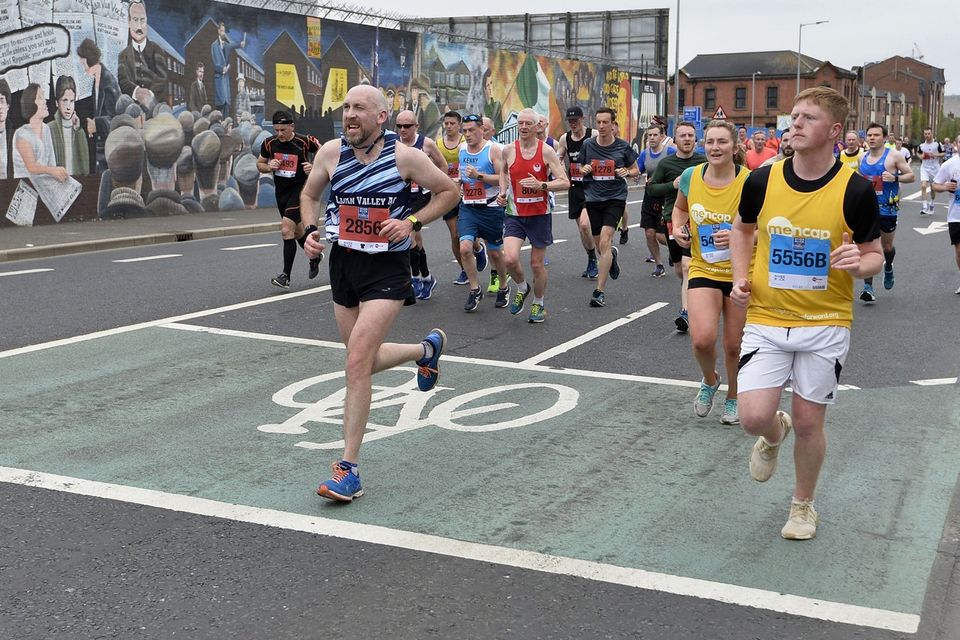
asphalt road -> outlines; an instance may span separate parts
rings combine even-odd
[[[954,638],[958,637],[957,499],[947,513],[945,536],[931,574],[917,636],[537,571],[4,483],[0,487],[0,638],[304,638],[346,633],[359,638],[902,638]],[[540,365],[686,381],[699,379],[687,337],[673,330],[680,297],[676,277],[652,279],[640,228],[621,249],[622,277],[607,286],[607,307],[598,310],[587,306],[593,284],[579,277],[585,259],[572,225],[563,213],[554,217],[554,235],[561,242],[549,250],[548,322],[536,326],[495,307],[489,295],[475,314],[462,313],[466,289],[449,284],[459,271],[450,259],[447,232],[439,222],[424,231],[432,270],[441,280],[433,299],[404,310],[388,339],[413,342],[432,326],[445,328],[451,356],[519,362],[547,354]],[[9,264],[0,272],[37,269],[53,270],[0,278],[0,298],[9,302],[0,318],[0,351],[281,295],[268,281],[281,265],[278,235],[265,234],[110,251]],[[903,203],[897,241],[896,287],[887,293],[878,285],[879,303],[867,307],[857,302],[853,346],[841,382],[871,391],[904,387],[913,381],[956,377],[960,361],[956,324],[958,276],[945,230],[924,235],[914,230],[945,219],[942,205],[936,217],[921,217],[915,200]],[[328,293],[322,292],[203,317],[203,326],[308,339],[338,340]],[[327,284],[326,269],[315,282],[306,280],[306,260],[298,255],[291,293]],[[960,408],[957,385],[943,386],[941,397],[956,421]],[[571,491],[603,491],[602,478],[571,478]],[[621,325],[616,322],[657,302],[667,305]],[[631,224],[639,222],[639,192],[631,191]],[[115,261],[170,254],[175,257],[134,262]],[[563,343],[570,348],[549,355],[548,350]],[[593,340],[580,339],[594,329],[601,329]]]

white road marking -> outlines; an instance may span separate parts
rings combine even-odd
[[[154,260],[182,257],[182,254],[161,254],[163,255],[144,256],[144,257],[121,259],[113,260],[114,263],[131,263]]]
[[[917,191],[917,192],[901,198],[900,200],[902,201],[911,200],[918,198],[921,196],[921,191]]]
[[[553,245],[555,245],[563,243],[567,241],[566,239],[558,239],[554,240]],[[532,245],[526,244],[519,249],[522,251],[526,250],[530,250]]]
[[[538,364],[564,353],[614,329],[669,305],[665,302],[659,302],[650,305],[636,312],[602,326],[596,328],[582,335],[522,361],[520,365],[529,365]]]
[[[948,222],[932,221],[927,228],[915,227],[913,229],[922,235],[929,235],[948,230]]]
[[[918,615],[859,606],[735,585],[505,547],[450,539],[434,535],[217,501],[208,499],[7,467],[0,467],[0,482],[34,487],[187,513],[404,549],[561,575],[743,606],[864,627],[886,629],[904,633],[916,633],[920,619]]]
[[[0,277],[7,276],[22,275],[54,271],[54,268],[36,268],[38,269],[21,270],[17,271],[5,272],[0,272]]]
[[[272,247],[279,246],[275,243],[266,243],[262,244],[258,244],[242,246],[226,247],[219,248],[222,251],[237,251],[241,250],[261,248]]]
[[[91,333],[8,350],[0,352],[0,359],[47,349],[120,334],[147,328],[213,315],[260,305],[283,301],[308,295],[312,295],[329,290],[329,284],[313,289],[283,294],[206,310],[104,330]]]
[[[958,383],[958,377],[949,377],[947,378],[928,379],[918,380],[910,380],[912,384],[923,386],[952,385]]]

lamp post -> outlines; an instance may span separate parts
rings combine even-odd
[[[829,22],[829,20],[820,20],[820,21],[805,23],[800,23],[798,33],[797,67],[796,86],[796,93],[800,94],[800,79],[801,57],[802,29],[806,26],[818,25]]]
[[[679,31],[680,9],[680,0],[677,0],[677,7],[675,25],[676,34],[675,35],[675,112],[674,127],[680,120],[681,108],[679,104],[679,95],[680,91],[679,84],[680,80],[679,75]]]
[[[752,84],[751,107],[751,129],[755,128],[754,127],[755,103],[755,81],[757,75],[762,75],[762,72],[758,71],[754,71],[752,75]]]

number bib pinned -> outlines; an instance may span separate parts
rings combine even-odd
[[[471,180],[463,183],[463,200],[464,204],[473,205],[487,205],[485,185],[483,181],[477,180],[475,181]]]
[[[601,160],[595,159],[591,161],[592,172],[594,180],[598,180],[607,181],[616,179],[615,170],[616,169],[614,160]]]
[[[296,177],[297,171],[297,162],[298,158],[295,154],[275,153],[273,158],[279,161],[280,165],[274,172],[276,176],[287,178],[292,178]]]
[[[381,229],[382,223],[388,219],[390,212],[388,208],[370,207],[361,207],[350,205],[339,205],[340,222],[338,244],[344,247],[369,253],[377,253],[387,251],[389,244],[386,238],[378,235]]]
[[[571,162],[570,165],[570,180],[574,182],[583,182],[583,175],[581,169],[581,163]]]
[[[730,252],[729,247],[725,249],[717,249],[715,245],[713,234],[723,230],[732,230],[732,224],[723,222],[725,223],[697,225],[697,229],[700,245],[700,254],[703,260],[712,264],[730,260]]]
[[[778,289],[807,290],[826,290],[828,283],[830,244],[829,239],[803,238],[773,233],[770,237],[769,286]]]

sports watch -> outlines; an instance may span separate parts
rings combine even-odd
[[[422,229],[423,223],[417,219],[414,215],[407,216],[407,220],[411,221],[413,226],[412,228],[413,232],[418,232]]]

